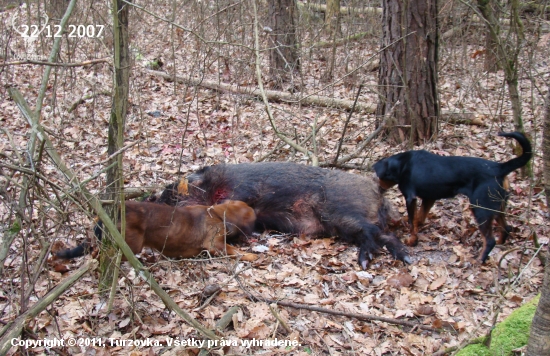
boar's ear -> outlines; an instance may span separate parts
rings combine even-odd
[[[204,178],[204,174],[200,171],[197,171],[187,176],[186,179],[187,183],[189,183],[195,186],[200,186],[203,182]]]

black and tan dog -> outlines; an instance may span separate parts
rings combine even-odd
[[[218,205],[210,206],[195,205],[184,207],[174,207],[162,204],[129,201],[125,202],[126,218],[125,240],[134,254],[141,252],[144,246],[157,250],[167,257],[176,258],[187,258],[196,256],[205,250],[214,255],[242,255],[242,260],[253,261],[257,259],[257,255],[249,253],[242,254],[234,247],[226,244],[226,237],[234,237],[251,233],[256,219],[255,211],[244,202],[231,200]],[[55,255],[59,258],[68,259],[78,257],[89,251],[89,241],[71,249],[60,251]],[[101,227],[99,223],[95,228],[96,237],[101,238]]]
[[[508,181],[506,177],[509,173],[527,164],[532,155],[530,142],[521,132],[506,133],[502,132],[499,136],[515,138],[523,149],[522,155],[506,162],[500,163],[474,157],[440,156],[421,150],[404,152],[379,160],[373,167],[380,180],[380,184],[385,190],[396,184],[405,198],[409,221],[411,228],[411,237],[404,242],[410,246],[416,245],[418,228],[424,221],[429,211],[436,200],[453,197],[459,194],[464,194],[469,198],[472,210],[484,239],[483,250],[478,260],[484,263],[496,243],[492,233],[492,221],[496,220],[502,232],[499,243],[505,243],[511,229],[506,223],[504,213],[505,208],[508,197]],[[417,208],[417,197],[423,199],[419,214],[415,216]]]

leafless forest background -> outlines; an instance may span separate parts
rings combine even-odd
[[[336,240],[272,234],[257,236],[248,248],[264,251],[259,262],[250,265],[223,259],[203,259],[176,261],[143,258],[147,267],[175,302],[201,323],[211,328],[232,306],[238,306],[232,326],[221,333],[227,339],[298,339],[302,345],[291,350],[233,347],[225,353],[236,354],[348,355],[421,355],[439,352],[485,334],[493,325],[539,292],[544,272],[533,239],[548,243],[547,209],[542,180],[541,127],[550,76],[550,26],[547,1],[524,7],[521,13],[525,34],[518,65],[524,127],[534,146],[533,177],[523,177],[519,171],[510,175],[512,193],[507,214],[515,233],[508,244],[496,247],[487,266],[472,265],[470,260],[479,250],[482,242],[464,196],[436,203],[417,247],[411,249],[415,264],[404,266],[382,251],[368,271],[360,271],[355,263],[356,249]],[[105,164],[107,157],[107,129],[111,112],[113,43],[110,4],[103,2],[78,2],[68,23],[74,25],[105,25],[103,38],[63,36],[60,53],[47,83],[42,81],[54,39],[42,34],[34,39],[21,37],[22,24],[58,24],[67,2],[35,1],[21,5],[15,1],[0,2],[0,315],[0,328],[30,309],[49,291],[91,258],[87,256],[65,265],[50,260],[50,251],[74,245],[92,234],[93,215],[75,183],[55,164],[10,91],[15,87],[34,111],[41,92],[45,93],[39,122],[61,159],[87,189],[98,195],[105,189]],[[200,167],[221,162],[288,161],[311,164],[306,154],[280,141],[267,117],[264,104],[252,90],[258,88],[254,49],[254,12],[250,0],[162,1],[135,1],[130,12],[130,44],[132,59],[129,108],[124,143],[124,179],[129,191],[147,194]],[[373,174],[369,167],[380,158],[411,148],[408,144],[392,144],[380,134],[364,145],[376,128],[377,56],[381,44],[380,1],[345,1],[337,40],[357,35],[353,40],[334,42],[328,37],[319,0],[299,4],[296,19],[301,69],[281,83],[270,75],[267,49],[274,46],[268,24],[268,1],[257,1],[262,76],[266,89],[280,92],[269,99],[275,127],[290,140],[314,153],[323,167],[333,163],[349,110],[340,103],[342,99],[352,104],[361,85],[361,93],[344,135],[340,157],[352,156],[337,166],[357,174]],[[439,1],[439,84],[441,111],[437,138],[418,147],[443,155],[467,155],[505,162],[514,155],[512,145],[495,133],[514,130],[509,99],[502,71],[490,73],[485,70],[485,25],[470,1]],[[43,311],[29,320],[24,329],[24,338],[76,337],[163,340],[163,346],[131,350],[136,354],[197,354],[197,349],[166,347],[165,338],[199,338],[197,331],[165,308],[163,303],[127,263],[122,263],[114,306],[108,313],[97,289],[97,272],[87,273]],[[418,323],[437,331],[281,307],[272,311],[268,303],[250,300],[250,295]],[[128,347],[88,347],[53,350],[61,354],[128,354]],[[404,217],[404,201],[396,189],[387,196]],[[49,353],[44,349],[22,350],[13,347],[10,353]],[[212,284],[221,287],[211,300],[205,292]],[[408,234],[406,226],[396,226],[398,237]],[[501,23],[506,30],[506,5]],[[34,143],[37,154],[29,158]]]

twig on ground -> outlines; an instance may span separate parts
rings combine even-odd
[[[195,311],[199,311],[203,309],[208,305],[209,305],[212,300],[218,295],[223,288],[227,285],[241,273],[251,268],[253,266],[248,266],[245,268],[234,272],[234,273],[231,277],[220,286],[218,290],[214,293],[199,307],[193,310]]]
[[[257,300],[269,303],[274,303],[278,305],[294,308],[308,310],[322,313],[347,317],[365,321],[378,321],[420,329],[432,332],[438,332],[442,330],[408,321],[391,318],[356,313],[342,312],[315,306],[296,303],[278,300],[266,299],[259,297],[252,296],[251,300]]]
[[[287,322],[280,316],[277,310],[277,305],[276,303],[272,303],[268,305],[270,310],[272,314],[278,321],[289,334],[292,333],[292,329],[288,326]]]
[[[70,108],[69,108],[67,112],[70,113],[74,111],[79,105],[85,103],[87,99],[88,100],[96,97],[100,95],[107,96],[111,96],[113,92],[107,91],[99,91],[101,92],[97,92],[87,95],[84,96],[72,104]]]
[[[231,322],[234,314],[239,310],[239,306],[232,306],[219,320],[215,325],[215,330],[221,331],[225,329]],[[199,351],[199,356],[205,356],[209,354],[209,351],[204,348]]]

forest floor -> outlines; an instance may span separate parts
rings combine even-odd
[[[472,262],[482,248],[482,240],[464,195],[436,203],[419,235],[419,245],[410,249],[413,261],[410,266],[394,260],[385,250],[378,253],[365,272],[356,264],[357,248],[333,238],[320,239],[271,233],[254,236],[239,248],[262,255],[254,264],[220,258],[171,261],[146,252],[140,257],[160,285],[180,307],[210,329],[233,306],[240,306],[231,325],[220,333],[231,347],[224,349],[225,354],[302,355],[421,355],[435,353],[487,334],[492,326],[539,292],[544,273],[532,239],[535,234],[541,243],[548,243],[549,230],[545,197],[542,190],[541,131],[542,93],[534,93],[533,83],[525,78],[519,83],[524,97],[524,121],[534,145],[533,178],[524,178],[519,171],[510,174],[511,196],[508,205],[508,223],[515,229],[507,244],[497,246],[484,266]],[[174,84],[146,72],[146,60],[136,60],[131,80],[130,106],[124,145],[132,145],[124,154],[125,181],[128,187],[161,187],[202,166],[221,162],[236,163],[258,160],[307,162],[304,156],[279,143],[268,123],[263,104],[251,97],[203,89],[178,87],[174,95]],[[169,341],[200,340],[202,336],[172,312],[166,311],[163,303],[126,262],[122,262],[113,311],[107,312],[98,292],[98,270],[86,275],[28,325],[38,338],[100,338],[107,346],[74,346],[64,350],[69,354],[106,355],[131,354],[196,355],[197,347],[169,346]],[[482,59],[469,57],[460,65],[453,51],[442,51],[440,81],[442,109],[474,112],[484,125],[463,125],[440,121],[438,138],[414,149],[426,149],[441,155],[474,156],[502,162],[514,157],[511,142],[495,134],[499,131],[513,131],[501,71],[477,81],[475,73],[463,67],[480,68]],[[107,129],[112,99],[99,95],[80,103],[72,113],[67,109],[89,93],[111,90],[112,79],[107,65],[59,70],[60,81],[49,87],[41,121],[64,160],[83,180],[97,173],[107,156]],[[282,129],[296,129],[300,138],[308,135],[313,121],[326,122],[319,132],[317,143],[320,161],[332,160],[348,113],[336,109],[272,103]],[[0,293],[0,321],[8,322],[17,314],[23,286],[19,275],[28,262],[41,253],[37,235],[31,244],[17,238],[4,265]],[[31,129],[3,87],[0,94],[0,152],[11,157],[24,154]],[[91,234],[94,218],[69,203],[69,218],[57,217],[57,227],[38,231],[58,248],[72,246]],[[33,106],[42,78],[42,67],[19,65],[2,74]],[[273,313],[268,302],[252,301],[250,297],[304,304],[338,311],[407,321],[437,329],[432,331],[379,321],[370,321],[281,306]],[[406,145],[392,145],[378,136],[356,162],[366,167],[350,173],[374,175],[368,168],[379,159],[407,149]],[[68,264],[69,271],[58,272],[46,265],[32,292],[32,303],[90,258],[86,256]],[[343,152],[351,152],[374,128],[374,115],[353,114]],[[402,222],[392,228],[399,237],[407,238],[406,212],[402,196],[395,188],[387,192],[387,197],[402,216]],[[140,43],[141,31],[131,37],[146,58],[170,55],[168,43]],[[242,345],[242,341],[273,339],[297,341],[291,348]],[[353,99],[357,87],[339,83],[331,87],[331,96]],[[63,179],[51,161],[44,159],[40,168],[43,174],[60,183]],[[549,66],[542,58],[536,64],[543,75],[534,82],[543,89],[548,82]],[[304,78],[325,65],[315,55],[302,68]],[[158,340],[155,347],[120,345],[120,340]],[[100,193],[106,183],[104,174],[87,184],[94,193]],[[3,229],[7,226],[8,205],[0,204]],[[363,73],[366,85],[376,85],[376,73]],[[222,289],[210,300],[204,292],[215,284]],[[364,102],[377,102],[374,90],[361,94]],[[305,79],[303,89],[314,92],[319,83]],[[42,218],[43,201],[36,201],[36,219]],[[45,348],[34,348],[29,354],[49,353]],[[274,315],[287,323],[287,330]],[[182,69],[182,76],[191,74]]]

